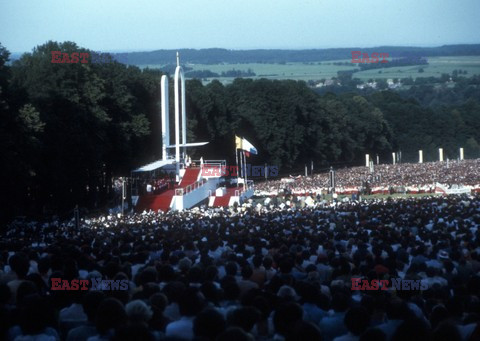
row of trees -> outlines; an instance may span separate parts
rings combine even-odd
[[[0,45],[0,129],[2,205],[4,217],[28,213],[68,213],[77,204],[94,210],[108,202],[112,177],[126,175],[135,167],[161,158],[160,118],[160,71],[127,66],[116,62],[100,64],[51,64],[51,51],[74,52],[90,52],[70,42],[63,43],[47,42],[8,66],[8,51]],[[472,98],[462,104],[446,105],[435,108],[422,106],[415,100],[387,91],[363,95],[356,93],[318,95],[303,82],[242,79],[236,79],[232,84],[224,85],[217,81],[204,85],[198,80],[187,81],[188,141],[211,141],[208,146],[192,151],[193,157],[220,158],[234,162],[234,134],[242,135],[257,147],[259,155],[252,158],[251,163],[277,165],[284,174],[313,160],[316,167],[343,166],[363,163],[364,154],[379,155],[381,160],[388,160],[392,151],[402,151],[402,159],[414,161],[418,149],[423,149],[426,160],[436,158],[436,148],[443,147],[448,158],[456,154],[459,146],[465,147],[467,157],[480,157],[480,103]]]
[[[230,64],[241,63],[277,63],[284,64],[288,62],[297,62],[310,63],[322,61],[343,60],[352,58],[352,51],[360,51],[369,55],[373,53],[388,53],[390,58],[419,58],[439,56],[476,56],[480,55],[480,44],[470,44],[468,45],[446,45],[438,47],[416,47],[394,46],[385,46],[369,48],[361,48],[357,47],[320,49],[296,50],[265,49],[249,50],[230,50],[217,48],[201,49],[160,50],[144,52],[119,53],[114,56],[120,61],[126,61],[130,64],[137,65],[146,65],[171,63],[175,58],[176,52],[179,51],[182,59],[191,63],[202,64],[217,64],[226,63]]]
[[[471,100],[476,101],[480,98],[480,75],[473,75],[470,77],[460,76],[454,72],[452,74],[442,73],[440,77],[418,77],[414,79],[410,77],[393,79],[394,83],[400,83],[407,87],[394,90],[397,94],[406,99],[415,99],[420,105],[434,109],[441,106],[460,106]],[[379,90],[384,90],[389,87],[385,79],[369,79],[367,83],[376,82],[376,89],[367,87],[362,90],[357,89],[357,85],[365,82],[357,78],[352,78],[355,74],[350,70],[337,72],[338,77],[332,79],[340,81],[341,85],[336,84],[314,89],[320,95],[324,95],[328,93],[334,93],[338,95],[349,93],[356,93],[363,96],[368,97]],[[314,86],[315,82],[309,82],[310,86]],[[324,82],[325,78],[319,81]]]
[[[234,69],[220,72],[220,74],[207,69],[208,70],[195,70],[186,72],[185,75],[187,78],[191,78],[202,79],[207,78],[230,77],[234,78],[243,77],[253,77],[257,75],[250,68],[247,70],[238,70]],[[172,74],[174,73],[169,73]]]

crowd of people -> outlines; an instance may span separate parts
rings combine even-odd
[[[368,167],[358,167],[335,169],[335,189],[338,194],[345,194],[358,193],[368,191],[374,194],[381,193],[409,192],[414,193],[434,193],[437,183],[448,186],[455,185],[465,186],[472,191],[480,191],[480,158],[471,160],[454,161],[446,162],[410,163],[385,164],[374,165],[372,169]],[[281,193],[286,188],[290,188],[297,193],[321,193],[331,190],[330,172],[326,172],[306,177],[302,176],[295,179],[274,180],[256,184],[256,195],[273,195]]]
[[[162,179],[158,179],[152,180],[153,185],[149,183],[148,183],[146,187],[147,193],[159,194],[164,191],[169,187],[169,183],[171,183],[171,180],[167,178],[160,178]]]
[[[301,208],[270,203],[226,208],[196,208],[179,212],[118,215],[83,218],[79,224],[54,220],[41,222],[16,221],[7,226],[0,240],[0,337],[7,340],[154,340],[394,340],[471,341],[480,339],[480,195],[451,196],[340,202],[316,201],[313,205]],[[52,290],[52,278],[65,280],[64,289],[76,280],[128,281],[127,290],[110,287],[100,290]],[[394,279],[421,281],[422,287],[398,288],[391,285]],[[373,289],[366,282],[384,281],[385,285],[372,290],[353,290],[353,284],[358,278],[362,279],[361,289]]]

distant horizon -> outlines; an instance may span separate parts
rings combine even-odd
[[[345,46],[323,47],[300,47],[296,48],[264,47],[242,48],[212,47],[193,48],[189,47],[167,48],[159,48],[139,50],[135,49],[130,50],[126,49],[115,49],[109,50],[93,49],[87,46],[79,46],[82,48],[109,53],[135,53],[150,52],[162,50],[199,50],[220,49],[232,51],[264,50],[293,50],[297,51],[306,50],[341,49],[356,48],[363,48],[367,49],[381,47],[427,48],[432,48],[444,46],[467,45],[480,45],[480,41],[476,43],[452,43],[428,45],[418,45],[414,44],[408,45],[384,45],[386,44],[379,45]],[[7,48],[11,54],[23,54],[32,52],[33,48],[37,47],[38,45],[33,46],[29,51],[12,51],[0,41],[3,47]],[[40,45],[42,45],[48,42],[46,41]],[[58,41],[59,43],[63,43],[63,41]]]

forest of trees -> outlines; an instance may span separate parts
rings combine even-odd
[[[143,164],[159,159],[161,155],[160,116],[160,72],[117,63],[85,64],[51,64],[51,51],[74,52],[90,52],[71,42],[47,42],[8,65],[9,51],[0,45],[0,157],[2,219],[16,215],[50,213],[68,213],[76,204],[89,209],[100,208],[108,202],[112,176],[129,176],[131,170]],[[317,169],[331,166],[340,167],[363,163],[365,153],[379,154],[381,162],[389,162],[392,151],[401,151],[403,161],[415,161],[418,149],[423,149],[426,161],[435,159],[437,147],[443,147],[448,158],[456,158],[460,145],[465,148],[466,157],[480,157],[480,117],[479,86],[475,82],[438,90],[427,86],[413,86],[408,94],[382,91],[363,94],[353,92],[317,94],[305,82],[289,80],[282,81],[239,79],[226,86],[215,80],[206,85],[195,79],[187,81],[186,88],[189,141],[210,141],[209,145],[195,150],[193,157],[234,161],[234,134],[244,136],[258,148],[259,156],[252,156],[251,163],[277,165],[284,174],[313,161]],[[442,100],[437,104],[431,102],[438,96]]]

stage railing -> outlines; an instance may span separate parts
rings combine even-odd
[[[201,179],[192,184],[189,185],[184,188],[179,188],[175,190],[175,195],[178,196],[182,196],[191,192],[203,186],[207,181],[207,179]]]
[[[203,164],[203,167],[208,168],[217,168],[221,169],[226,167],[226,161],[224,160],[205,160]]]

